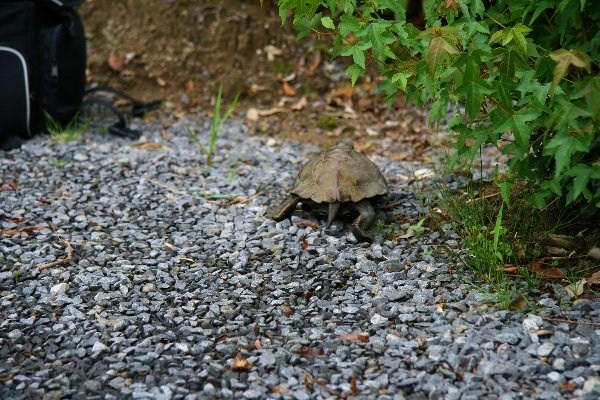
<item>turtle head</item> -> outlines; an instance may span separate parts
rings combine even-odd
[[[340,148],[347,148],[354,149],[353,143],[351,139],[345,138],[346,139],[342,139],[335,147]]]

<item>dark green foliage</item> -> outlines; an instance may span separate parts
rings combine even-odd
[[[594,0],[507,0],[490,2],[478,0],[428,0],[424,2],[426,30],[418,29],[406,20],[407,1],[371,0],[279,0],[280,15],[284,21],[292,9],[300,38],[312,32],[335,33],[335,55],[352,57],[354,63],[347,70],[353,84],[365,72],[367,65],[375,63],[387,79],[380,87],[390,97],[402,91],[417,104],[429,103],[432,109],[431,121],[437,123],[447,117],[448,106],[455,104],[463,105],[465,111],[451,121],[451,127],[456,133],[456,157],[474,158],[480,145],[487,143],[498,145],[509,155],[511,171],[503,189],[507,201],[508,186],[519,180],[528,182],[532,189],[528,200],[539,208],[558,198],[570,205],[578,203],[594,209],[600,208],[600,8]]]

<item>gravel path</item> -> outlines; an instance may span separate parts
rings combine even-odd
[[[219,140],[214,166],[207,169],[197,147],[185,134],[188,125],[206,133],[203,122],[184,120],[169,125],[144,127],[148,140],[165,144],[159,149],[99,135],[86,135],[69,144],[54,144],[43,136],[27,143],[21,151],[0,155],[0,369],[0,398],[157,399],[346,399],[561,399],[568,398],[597,399],[600,394],[600,327],[594,324],[570,324],[541,318],[545,317],[600,322],[600,302],[585,300],[566,308],[555,300],[555,294],[540,295],[535,316],[496,310],[487,305],[481,292],[466,283],[457,261],[436,251],[444,246],[459,250],[460,244],[449,226],[395,243],[377,235],[374,244],[359,244],[339,221],[326,233],[304,225],[298,217],[277,224],[264,217],[267,206],[291,184],[299,167],[313,147],[246,135],[240,125],[228,124]],[[418,221],[420,184],[411,177],[423,166],[374,158],[391,183],[398,205],[393,212]],[[62,263],[67,249],[66,239],[73,247],[72,262]],[[57,261],[57,265],[38,272],[35,267]]]

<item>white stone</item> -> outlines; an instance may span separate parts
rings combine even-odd
[[[537,349],[538,356],[545,357],[549,356],[552,352],[555,346],[555,345],[550,342],[547,342],[543,344]]]
[[[95,342],[92,348],[92,352],[95,353],[99,353],[107,350],[108,348],[106,345],[99,341]]]
[[[370,322],[375,325],[382,324],[386,323],[388,320],[388,318],[386,318],[378,314],[374,314],[371,318]]]
[[[63,295],[67,292],[69,288],[68,284],[63,282],[56,285],[51,288],[50,292],[52,296],[59,296]]]

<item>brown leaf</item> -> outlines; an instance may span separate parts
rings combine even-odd
[[[458,5],[457,5],[455,0],[446,0],[444,7],[447,9],[451,9],[456,13],[458,13]]]
[[[567,277],[566,276],[562,270],[558,268],[552,268],[544,270],[538,271],[538,276],[542,278],[551,279],[564,279]]]
[[[245,358],[241,356],[237,355],[234,361],[231,368],[234,372],[243,372],[247,371],[252,367],[252,363]]]
[[[289,305],[285,304],[281,306],[282,313],[287,317],[289,317],[293,314],[293,310],[292,309]]]
[[[327,97],[327,102],[330,104],[336,104],[341,106],[346,104],[345,103],[351,99],[353,94],[354,88],[351,86],[342,86],[344,87],[333,89]]]
[[[290,107],[294,111],[299,111],[305,108],[308,103],[307,100],[306,96],[304,96]]]
[[[312,378],[308,376],[310,375],[305,375],[304,378],[304,384],[306,389],[309,394],[312,394],[314,390],[313,385]]]
[[[296,353],[302,357],[308,358],[313,357],[324,356],[325,352],[323,348],[309,348],[303,347],[296,351]]]
[[[514,275],[517,273],[517,267],[513,265],[506,265],[504,268],[504,272],[505,274]]]
[[[313,54],[311,63],[307,66],[306,71],[310,74],[314,73],[319,66],[321,62],[321,56],[320,51],[316,51],[311,54]]]
[[[519,294],[510,304],[508,308],[511,311],[517,311],[526,309],[528,306],[528,302],[527,298],[523,295]]]
[[[111,69],[115,71],[120,72],[124,69],[125,65],[125,58],[124,56],[113,53],[109,56],[108,61],[108,63]]]
[[[358,332],[354,333],[353,333],[342,335],[341,338],[346,341],[352,341],[357,340],[363,343],[368,343],[370,338],[366,335],[362,333]]]
[[[158,143],[150,142],[141,142],[139,143],[133,144],[132,147],[144,150],[158,150],[162,149],[169,150],[171,149]]]
[[[549,330],[543,329],[538,329],[540,330],[530,331],[529,332],[530,334],[534,334],[540,337],[546,337],[550,336],[554,334],[554,332]]]
[[[186,91],[189,93],[194,93],[198,91],[198,88],[192,80],[188,80],[185,85]]]
[[[274,386],[272,390],[273,393],[278,394],[282,394],[287,393],[289,392],[289,388],[285,385],[281,384],[280,385]]]
[[[18,187],[18,185],[16,181],[9,181],[11,182],[3,183],[0,187],[1,190],[10,190],[8,189],[16,190]]]
[[[578,385],[577,384],[574,380],[570,380],[572,381],[567,381],[560,384],[559,386],[563,389],[567,389],[569,390],[576,389]]]
[[[595,273],[587,280],[587,284],[592,287],[596,286],[600,286],[600,271],[599,271]]]
[[[311,299],[314,295],[314,292],[309,290],[309,291],[304,292],[303,296],[306,300],[310,300],[310,297]]]
[[[302,228],[303,227],[310,227],[315,231],[319,230],[318,225],[315,221],[307,219],[298,219],[294,224],[294,225]]]
[[[424,348],[427,343],[427,338],[422,336],[418,337],[417,336],[416,341],[417,343],[420,348]]]
[[[37,224],[37,225],[18,228],[9,229],[5,230],[0,230],[0,234],[1,233],[5,235],[11,236],[23,233],[27,233],[28,234],[33,232],[36,231],[42,230],[49,227],[47,224],[41,223],[43,224]]]
[[[309,248],[309,244],[307,240],[303,238],[301,242],[301,245],[303,250],[307,250]]]
[[[355,396],[358,394],[357,387],[357,381],[356,374],[354,374],[352,375],[351,384],[351,393],[354,397]]]
[[[286,82],[284,80],[282,87],[283,91],[286,96],[292,97],[296,96],[296,90],[290,85]]]

